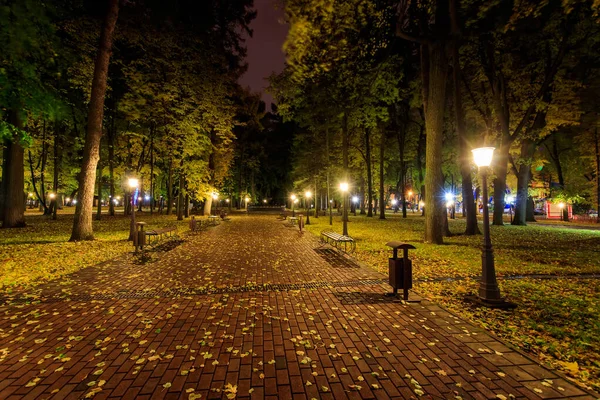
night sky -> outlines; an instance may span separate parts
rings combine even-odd
[[[250,24],[253,31],[253,37],[248,39],[247,44],[248,54],[247,58],[248,66],[248,71],[241,77],[240,82],[244,87],[249,86],[253,92],[263,92],[262,97],[267,106],[267,110],[270,110],[270,104],[273,100],[271,95],[265,93],[265,89],[268,85],[266,78],[273,72],[279,73],[283,68],[285,59],[282,47],[286,37],[288,29],[287,25],[283,23],[283,13],[281,0],[255,0],[254,5],[258,13],[256,19]]]

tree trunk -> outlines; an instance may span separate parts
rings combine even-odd
[[[373,185],[372,166],[372,162],[370,140],[370,129],[366,127],[365,132],[365,142],[366,152],[367,174],[367,197],[368,201],[367,206],[367,217],[373,217]]]
[[[459,41],[457,37],[453,43],[453,62],[452,66],[453,72],[453,96],[455,112],[456,129],[459,142],[459,162],[462,184],[463,213],[466,218],[466,222],[465,235],[475,235],[480,233],[477,222],[476,213],[476,206],[473,194],[473,188],[471,172],[471,160],[469,148],[469,142],[466,129],[460,87],[462,79],[459,58]],[[455,1],[452,6],[456,6]],[[456,12],[451,15],[456,16]],[[458,20],[453,22],[457,24]]]
[[[517,173],[517,194],[515,202],[515,211],[512,225],[526,225],[527,215],[527,205],[529,197],[528,189],[531,173],[531,166],[530,161],[534,154],[535,147],[532,141],[528,139],[523,139],[521,146],[521,152],[520,157],[522,162],[519,166]]]
[[[155,196],[154,189],[154,130],[152,125],[151,133],[150,146],[150,215],[153,215],[154,209]]]
[[[62,131],[61,124],[57,122],[55,126],[54,146],[53,153],[54,158],[53,161],[53,190],[55,194],[54,206],[52,219],[57,220],[57,211],[59,207],[62,209],[62,197],[63,199],[62,193],[59,193],[60,187],[59,183],[60,171],[62,162],[62,158],[61,139]]]
[[[177,209],[177,220],[183,220],[183,180],[181,174],[178,180],[178,186]]]
[[[16,134],[10,141],[5,141],[5,157],[3,169],[3,220],[2,228],[8,228],[23,227],[26,225],[24,216],[25,208],[24,181],[24,151]],[[9,117],[9,122],[18,129],[22,129],[22,123],[20,118],[16,112],[11,110]]]
[[[386,219],[385,214],[385,207],[384,184],[384,165],[385,147],[385,143],[386,139],[384,129],[381,133],[380,150],[380,175],[379,199],[380,203],[379,208],[380,208],[379,219]]]
[[[109,190],[110,194],[109,199],[109,215],[114,217],[115,213],[115,206],[114,202],[115,196],[114,168],[114,149],[115,141],[114,120],[114,115],[113,118],[113,125],[108,132],[108,153],[109,175]]]
[[[429,67],[428,96],[425,106],[426,130],[426,169],[427,173],[425,177],[425,204],[427,208],[425,215],[425,243],[443,244],[445,212],[442,169],[442,151],[447,74],[447,67],[446,47],[444,40],[438,40],[427,46],[428,50]]]
[[[102,131],[102,124],[104,108],[104,101],[107,84],[108,67],[110,59],[113,34],[119,13],[119,0],[109,0],[109,7],[102,28],[98,53],[95,64],[88,115],[87,128],[81,171],[79,177],[78,201],[76,207],[72,233],[69,241],[88,240],[93,240],[92,214],[96,168],[99,156],[99,148]]]
[[[506,186],[506,182],[508,167],[508,154],[510,146],[506,138],[503,138],[500,147],[497,152],[494,153],[495,157],[495,166],[494,171],[496,176],[494,180],[494,205],[493,220],[492,224],[498,226],[504,226],[503,217],[505,204]],[[483,199],[487,202],[490,199]]]
[[[184,212],[184,216],[185,218],[189,218],[190,215],[189,210],[189,193],[186,192],[185,197]]]
[[[348,120],[348,112],[349,111],[345,110],[343,116],[342,133],[343,167],[343,180],[349,184],[349,175],[348,164],[349,164],[348,157],[349,143]],[[347,223],[348,219],[348,193],[342,193],[343,199],[343,213],[342,220]],[[348,236],[347,231],[342,234]],[[347,229],[347,225],[343,226]]]
[[[360,192],[361,197],[360,202],[360,215],[366,215],[365,206],[365,197],[366,199],[365,192],[365,182],[364,175],[361,174],[361,185],[360,189],[361,193]]]
[[[172,199],[173,193],[173,161],[172,156],[170,159],[167,186],[167,210],[166,214],[171,216],[172,211],[173,197]]]
[[[212,215],[211,211],[212,207],[212,196],[207,196],[204,203],[203,215]]]
[[[595,164],[596,176],[596,211],[597,213],[596,222],[600,224],[600,134],[599,136],[597,127],[594,132],[595,152],[595,158],[596,166]]]
[[[98,173],[97,186],[98,190],[97,195],[97,207],[96,220],[99,221],[101,220],[102,206],[101,202],[102,190],[102,162],[101,157],[100,155],[98,162]],[[101,148],[99,152],[101,155]]]
[[[534,204],[533,197],[529,196],[527,201],[526,214],[526,221],[529,222],[536,222],[534,211]]]

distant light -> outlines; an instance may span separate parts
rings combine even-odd
[[[513,203],[515,201],[515,197],[513,196],[507,196],[507,202],[509,203]]]
[[[562,210],[565,206],[565,203],[561,202],[560,204],[559,202],[559,206]]]
[[[30,192],[28,195],[30,196],[28,197],[33,197],[33,193]]]
[[[296,200],[296,196],[297,195],[293,194],[292,193],[291,198],[293,201]]]
[[[454,197],[455,196],[451,193],[446,193],[445,196],[446,201],[451,202]]]
[[[446,207],[451,207],[453,205],[453,201],[449,201],[446,203]]]
[[[56,196],[55,193],[50,193],[49,196],[49,198],[53,200],[53,198],[54,200]]]
[[[212,196],[213,199],[216,200],[218,199],[218,193],[213,193]]]
[[[249,201],[249,197],[245,197],[245,201],[248,202]]]
[[[73,199],[72,203],[75,204],[77,204],[77,200],[75,199]]]
[[[413,194],[413,192],[411,191],[410,192],[409,190],[408,195],[410,198]]]
[[[150,196],[149,195],[145,195],[145,200],[148,200],[146,201],[150,200]]]
[[[358,203],[359,199],[358,196],[353,196],[352,200],[354,203]]]
[[[419,204],[420,207],[424,207],[425,203],[422,201],[420,201]]]
[[[296,199],[295,198],[294,203],[298,203],[298,199]]]
[[[113,200],[114,204],[118,204],[118,200],[116,199]],[[77,202],[75,200],[74,199],[73,203]]]
[[[397,204],[397,200],[396,199],[392,199],[391,202],[392,205],[396,205]]]
[[[138,187],[139,182],[137,178],[129,178],[128,180],[128,184],[130,188],[134,188]]]
[[[230,200],[228,199],[226,199],[226,203],[229,203]]]
[[[136,199],[139,201],[143,200],[142,199],[142,197],[140,196]]]
[[[330,203],[333,203],[333,200],[329,200]]]
[[[263,203],[267,203],[267,200],[265,199],[264,198]]]
[[[66,202],[70,202],[71,199],[67,197],[65,200]]]
[[[309,191],[307,191],[306,190],[305,195],[306,198],[310,198],[312,195],[313,194]]]
[[[116,196],[116,199],[119,200],[120,200],[121,197],[120,196]],[[162,197],[162,196],[161,195],[161,197]]]
[[[342,182],[344,183],[340,183],[340,190],[343,192],[347,192],[349,188],[349,187],[348,183]]]

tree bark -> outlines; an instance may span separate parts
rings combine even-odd
[[[531,175],[531,161],[535,148],[534,143],[528,139],[524,139],[521,144],[521,155],[520,153],[521,163],[518,167],[517,176],[517,194],[515,202],[515,211],[512,225],[526,225],[527,217],[527,205],[529,197],[528,188]]]
[[[53,190],[55,195],[52,220],[57,220],[57,211],[59,207],[62,208],[62,193],[59,193],[59,180],[62,157],[61,144],[61,139],[62,131],[60,123],[56,122],[55,127],[54,145],[53,154],[53,169],[54,167],[53,176]]]
[[[595,152],[595,158],[596,166],[595,164],[596,176],[596,211],[597,213],[596,222],[600,224],[600,134],[599,136],[597,127],[594,132]]]
[[[102,133],[102,124],[104,109],[104,101],[107,84],[108,68],[110,59],[113,35],[119,12],[119,0],[109,0],[108,10],[102,28],[98,53],[95,64],[88,115],[87,128],[81,171],[79,175],[79,182],[78,201],[76,207],[72,233],[69,241],[88,240],[93,240],[92,214],[96,168],[98,161],[100,140]]]
[[[365,132],[365,142],[366,152],[367,174],[367,196],[368,202],[367,213],[367,217],[373,217],[373,187],[372,164],[371,150],[370,139],[370,129],[366,127]]]
[[[384,184],[384,165],[385,147],[385,143],[386,139],[384,129],[381,133],[380,150],[380,180],[379,197],[380,205],[379,203],[380,208],[379,219],[386,219],[385,214],[385,207]]]
[[[11,141],[5,141],[5,157],[3,171],[3,221],[2,228],[8,228],[23,227],[26,225],[24,216],[25,208],[24,181],[24,150],[20,143],[17,134],[14,134]],[[16,111],[11,110],[9,117],[9,121],[16,129],[22,129],[22,122]]]
[[[445,40],[438,40],[427,46],[429,57],[429,76],[428,99],[425,106],[426,130],[426,163],[425,190],[425,204],[427,208],[425,215],[425,242],[437,244],[443,244],[445,209],[443,190],[442,161],[442,150],[446,93],[446,88],[448,69]]]
[[[166,215],[171,215],[172,211],[173,197],[172,199],[173,193],[173,160],[170,156],[169,167],[167,186],[167,208]]]
[[[456,129],[459,142],[459,163],[462,185],[463,212],[466,218],[466,222],[465,235],[475,235],[480,233],[478,226],[476,215],[476,206],[473,194],[473,186],[471,172],[471,161],[469,147],[469,142],[466,129],[460,87],[462,79],[460,74],[462,74],[459,59],[459,40],[457,36],[453,42],[453,62],[452,66],[453,72],[453,96],[455,112]],[[456,10],[457,2],[452,2],[454,12],[451,14],[455,25],[458,25]]]

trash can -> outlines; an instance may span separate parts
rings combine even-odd
[[[136,235],[133,237],[137,240],[134,241],[135,251],[136,253],[139,249],[143,251],[143,248],[145,245],[146,236],[145,238],[144,226],[147,224],[144,222],[137,222],[136,225]]]
[[[408,249],[416,249],[412,244],[393,241],[386,243],[386,246],[393,248],[393,257],[389,259],[389,284],[393,287],[393,291],[390,295],[396,296],[399,289],[403,289],[403,300],[408,301],[408,292],[412,287],[412,262],[408,257]],[[403,258],[398,258],[398,251],[399,249],[403,250]]]

